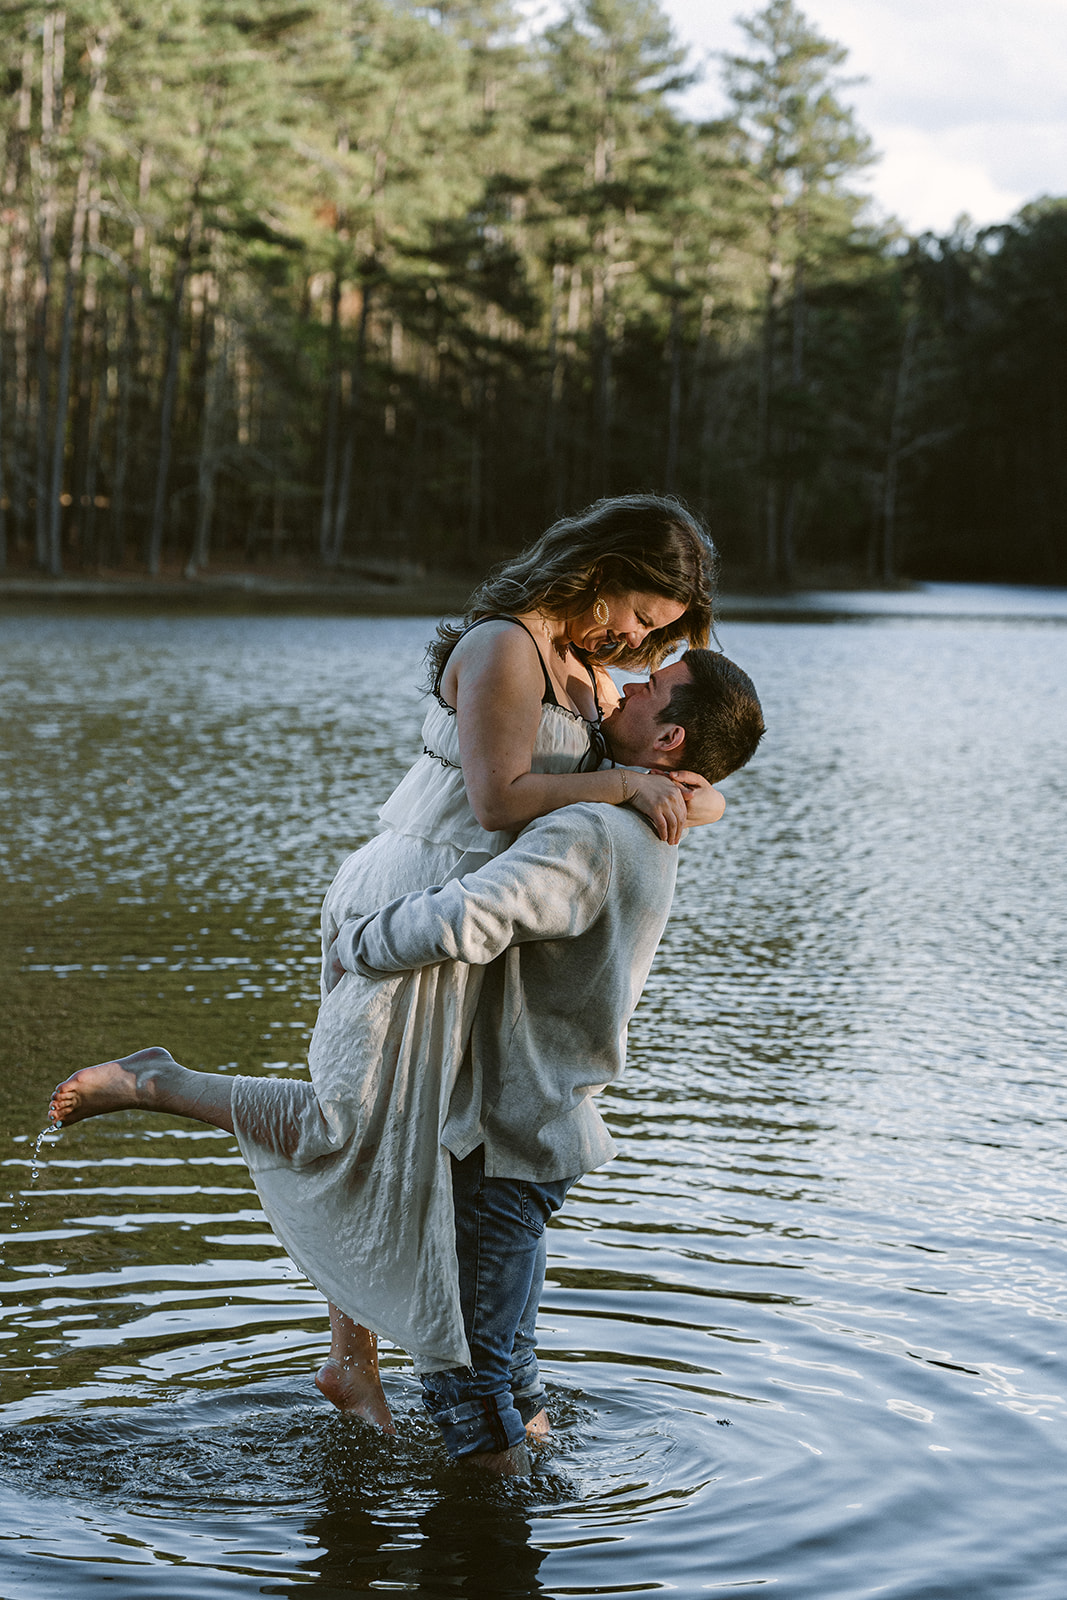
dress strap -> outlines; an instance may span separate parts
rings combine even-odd
[[[478,626],[489,621],[500,620],[515,623],[527,633],[534,645],[544,678],[545,692],[542,698],[542,703],[558,707],[559,705],[545,662],[535,637],[529,628],[516,616],[503,613],[492,613],[476,619],[464,632],[463,637]],[[432,689],[437,699],[444,704],[440,692],[441,678],[443,671],[443,666]],[[594,700],[596,696],[595,681],[594,683]],[[597,703],[598,715],[600,709]]]
[[[599,728],[603,722],[604,713],[599,698],[596,673],[586,654],[574,652],[585,667],[590,679],[596,716],[596,724]]]
[[[610,758],[614,767],[614,761],[608,754],[603,728],[604,713],[599,698],[595,668],[584,653],[575,650],[575,654],[585,667],[590,679],[596,716],[595,721],[589,723],[591,747],[598,763]]]

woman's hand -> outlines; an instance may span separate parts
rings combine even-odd
[[[723,815],[726,803],[723,795],[698,773],[676,769],[670,772],[670,779],[684,795],[687,809],[686,825],[691,827],[717,822]]]
[[[686,791],[666,776],[656,773],[626,771],[626,781],[634,787],[628,803],[648,817],[662,840],[672,845],[677,844],[687,823]]]

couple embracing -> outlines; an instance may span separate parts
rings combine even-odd
[[[720,818],[725,803],[711,785],[749,760],[764,729],[758,699],[745,673],[708,648],[715,552],[702,526],[674,499],[636,494],[603,501],[555,526],[476,590],[462,625],[442,625],[430,651],[432,699],[423,729],[424,752],[381,810],[383,832],[344,862],[323,904],[322,1004],[308,1055],[312,1082],[191,1073],[158,1047],[76,1073],[55,1091],[51,1110],[59,1123],[134,1106],[188,1116],[234,1131],[275,1234],[330,1303],[332,1351],[315,1381],[336,1406],[391,1431],[392,1421],[377,1372],[377,1334],[411,1351],[429,1409],[453,1457],[508,1474],[530,1470],[526,1442],[548,1431],[533,1335],[545,1267],[544,1227],[572,1182],[615,1154],[594,1097],[623,1067],[626,1031],[668,916],[683,829]],[[652,669],[619,693],[606,667]],[[662,667],[684,641],[686,654]]]

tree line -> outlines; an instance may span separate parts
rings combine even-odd
[[[403,560],[472,571],[513,549],[557,515],[605,493],[651,488],[676,493],[707,516],[731,568],[780,585],[820,568],[887,581],[903,575],[1067,580],[1067,200],[1037,201],[1001,227],[917,238],[870,220],[856,182],[873,154],[847,103],[844,49],[820,35],[791,0],[771,0],[744,21],[745,51],[721,63],[727,113],[703,124],[678,114],[671,96],[689,80],[685,58],[655,0],[572,0],[554,24],[527,34],[508,0],[102,0],[45,5],[13,1],[0,22],[4,82],[0,230],[0,560],[53,574],[141,567],[151,573],[254,561],[300,567]]]

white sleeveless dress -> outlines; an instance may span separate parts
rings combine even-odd
[[[308,1053],[312,1082],[239,1077],[232,1096],[235,1133],[273,1231],[293,1260],[322,1293],[350,1317],[410,1352],[420,1372],[471,1364],[460,1312],[449,1160],[439,1138],[469,1033],[482,969],[449,962],[378,982],[348,973],[323,999]],[[369,913],[401,896],[474,871],[510,844],[514,834],[485,832],[474,817],[463,786],[455,713],[435,697],[423,724],[424,752],[379,812],[385,831],[344,861],[325,899],[322,916],[323,958],[342,921]],[[533,772],[567,773],[593,766],[589,724],[564,707],[544,704],[531,763]]]

